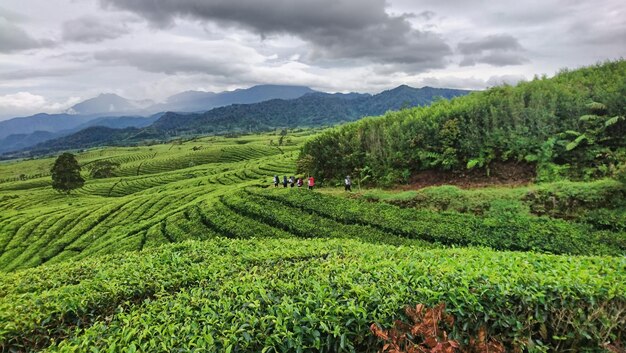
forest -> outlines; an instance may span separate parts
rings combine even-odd
[[[368,118],[327,131],[304,145],[300,157],[306,170],[327,180],[341,179],[346,175],[353,175],[366,183],[385,185],[410,182],[412,177],[424,170],[438,170],[461,174],[473,169],[489,175],[495,165],[505,163],[521,165],[532,170],[538,181],[553,181],[562,179],[589,180],[617,175],[626,157],[626,61],[619,60],[571,71],[562,69],[554,78],[541,77],[513,86],[501,86],[449,100],[440,100],[429,106],[387,113],[384,117]]]

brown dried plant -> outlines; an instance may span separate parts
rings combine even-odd
[[[446,329],[451,329],[454,324],[454,316],[445,313],[445,304],[442,303],[433,308],[427,308],[419,303],[415,308],[407,307],[404,312],[412,323],[408,324],[398,320],[390,330],[385,330],[376,324],[372,324],[370,328],[373,334],[385,343],[378,353],[505,353],[504,345],[492,339],[488,341],[484,327],[479,330],[478,337],[470,338],[468,346],[463,346],[456,341],[449,338]]]

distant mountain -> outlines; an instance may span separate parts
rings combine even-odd
[[[30,134],[37,131],[58,132],[76,127],[95,118],[92,116],[79,116],[67,114],[47,114],[43,113],[27,117],[14,118],[9,120],[0,121],[0,140],[10,135],[23,134]]]
[[[370,115],[381,115],[390,110],[399,110],[405,107],[416,106],[421,106],[428,105],[438,98],[450,99],[460,95],[468,94],[470,91],[440,88],[435,88],[427,86],[420,88],[414,88],[406,85],[402,85],[393,89],[385,91],[373,96],[362,104],[360,108],[362,112],[366,112]]]
[[[355,120],[365,116],[384,114],[386,111],[429,104],[436,98],[451,98],[469,93],[469,91],[426,87],[418,89],[407,86],[400,87],[373,95],[352,93],[348,94],[336,94],[316,93],[308,94],[296,99],[288,100],[276,99],[254,104],[236,104],[211,110],[200,114],[182,115],[175,113],[166,113],[151,126],[157,129],[171,134],[186,133],[217,133],[229,131],[255,131],[280,127],[313,126],[330,125]]]
[[[153,124],[142,129],[133,128],[121,129],[90,128],[68,136],[39,144],[32,148],[26,154],[41,154],[66,149],[73,149],[104,145],[115,145],[140,141],[142,139],[165,139],[182,134],[189,135],[211,133],[216,134],[230,132],[246,132],[261,131],[284,127],[303,127],[326,126],[356,120],[362,117],[382,114],[386,111],[429,104],[438,97],[450,98],[467,94],[471,91],[425,87],[418,89],[407,86],[401,86],[375,95],[351,93],[347,94],[331,94],[315,92],[307,94],[295,99],[275,99],[253,104],[237,104],[216,108],[203,113],[182,113],[168,112],[159,117]]]
[[[0,141],[10,135],[14,135],[31,134],[37,131],[54,133],[73,129],[81,126],[88,122],[97,118],[106,116],[139,115],[149,115],[148,107],[155,104],[151,101],[135,101],[129,100],[114,94],[102,94],[94,98],[89,99],[75,105],[62,114],[48,114],[42,113],[26,117],[13,118],[8,120],[0,121]]]
[[[78,126],[73,130],[77,131],[89,127],[97,126],[120,129],[131,127],[141,128],[149,126],[160,118],[164,113],[158,113],[147,117],[139,116],[122,116],[104,117],[96,118]]]
[[[38,144],[61,136],[59,133],[55,133],[44,131],[37,131],[30,134],[13,134],[6,137],[0,140],[0,154],[14,151],[18,151]]]
[[[99,117],[126,116],[146,116],[165,111],[188,112],[203,112],[218,107],[233,104],[246,104],[255,103],[272,99],[294,99],[315,91],[308,87],[300,86],[276,85],[260,85],[249,88],[219,93],[192,91],[183,92],[169,97],[166,103],[156,104],[150,100],[130,100],[115,94],[108,93],[86,100],[71,107],[63,114],[39,114],[0,121],[0,139],[17,134],[30,134],[37,131],[56,132],[72,129]],[[131,124],[130,126],[143,127]],[[113,127],[119,126],[105,125]]]
[[[13,134],[0,139],[0,154],[26,149],[46,141],[67,136],[87,128],[96,126],[120,129],[131,127],[141,128],[149,126],[162,116],[162,114],[155,114],[149,117],[133,116],[109,117],[92,118],[88,121],[79,125],[60,131],[51,132],[47,131],[37,131],[27,134]]]
[[[214,108],[234,104],[249,104],[256,103],[273,99],[293,99],[298,98],[306,94],[317,92],[308,87],[302,86],[280,85],[258,85],[245,89],[240,89],[218,93],[195,91],[189,91],[174,95],[168,98],[165,103],[155,105],[149,108],[150,111],[200,112],[206,111]]]
[[[115,94],[100,94],[99,96],[86,100],[71,107],[68,111],[69,114],[82,115],[100,115],[105,114],[109,115],[116,114],[121,114],[138,113],[143,111],[150,106],[154,105],[154,102],[149,100],[145,101],[132,101]]]
[[[35,149],[41,153],[46,153],[61,150],[80,148],[87,148],[104,144],[112,145],[114,141],[121,144],[127,139],[141,132],[141,129],[133,128],[118,129],[100,126],[91,126],[75,133],[61,138],[53,139],[37,145]]]

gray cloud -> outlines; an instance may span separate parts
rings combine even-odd
[[[444,88],[456,88],[463,89],[480,90],[487,87],[500,86],[505,84],[512,85],[527,79],[524,75],[493,75],[486,80],[475,77],[457,77],[453,76],[435,77],[425,77],[414,83],[417,86],[430,86]]]
[[[245,72],[245,69],[234,63],[223,60],[219,60],[214,57],[210,58],[206,58],[196,55],[189,55],[174,53],[167,51],[140,51],[118,50],[107,50],[94,53],[94,59],[100,62],[112,65],[131,66],[143,71],[155,73],[163,73],[171,75],[180,74],[206,74],[216,76],[225,76],[241,74]]]
[[[104,20],[94,16],[84,16],[82,17],[64,22],[62,28],[62,38],[66,41],[70,41],[88,43],[95,43],[110,39],[114,39],[126,34],[129,33],[129,29],[123,24],[115,22]]]
[[[74,72],[76,70],[67,68],[46,69],[28,68],[29,69],[24,69],[5,72],[0,72],[0,79],[5,80],[17,80],[37,78],[44,77],[55,77],[64,76]]]
[[[471,66],[480,63],[484,63],[496,66],[520,65],[529,61],[524,54],[524,49],[516,38],[510,35],[504,34],[500,35],[491,35],[475,41],[467,41],[459,43],[457,49],[463,56],[460,66]]]
[[[311,51],[306,58],[310,61],[342,59],[354,59],[379,63],[399,63],[415,72],[446,66],[444,58],[453,52],[439,34],[414,29],[408,19],[414,15],[391,15],[386,13],[386,0],[322,0],[318,1],[296,0],[247,0],[215,1],[191,0],[162,0],[157,7],[152,0],[100,0],[103,6],[129,10],[149,20],[153,25],[165,28],[175,23],[177,18],[182,18],[215,22],[225,26],[239,27],[257,33],[262,36],[287,34],[297,36],[311,45]]]
[[[12,11],[0,6],[0,18],[4,18],[9,21],[13,23],[18,23],[23,21],[27,18],[25,16],[19,13]]]
[[[513,51],[523,50],[517,39],[510,35],[492,35],[479,40],[462,42],[458,46],[458,48],[461,53],[466,55],[471,54],[480,54],[485,51],[489,50],[506,51],[514,50]]]
[[[11,22],[7,17],[3,17],[0,13],[0,53],[10,53],[19,51],[48,46],[52,46],[53,42],[49,40],[44,40],[36,39],[29,35],[25,30]]]
[[[428,21],[434,18],[436,14],[435,12],[431,11],[424,11],[420,13],[415,16],[426,21]]]
[[[487,86],[493,87],[494,86],[498,86],[506,84],[509,85],[514,85],[522,81],[526,81],[526,77],[522,75],[501,75],[497,76],[491,76],[486,82]]]
[[[478,89],[516,80],[516,76],[530,78],[544,73],[549,75],[564,67],[572,68],[626,56],[626,3],[622,0],[527,0],[523,1],[455,0],[82,0],[0,0],[0,96],[5,96],[5,102],[19,100],[29,113],[36,113],[48,105],[37,104],[32,96],[15,94],[21,92],[43,97],[46,102],[62,102],[70,96],[89,97],[104,91],[113,91],[133,99],[160,99],[185,90],[227,90],[259,83],[294,83],[312,86],[319,90],[376,92],[404,83]],[[103,22],[112,26],[110,32],[100,27]],[[454,43],[453,53],[446,43]],[[0,114],[10,114],[2,107]]]

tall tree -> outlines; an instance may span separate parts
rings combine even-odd
[[[69,153],[62,153],[56,160],[51,170],[52,184],[53,189],[68,194],[73,190],[82,187],[84,184],[84,180],[80,174],[81,168],[73,154]]]

